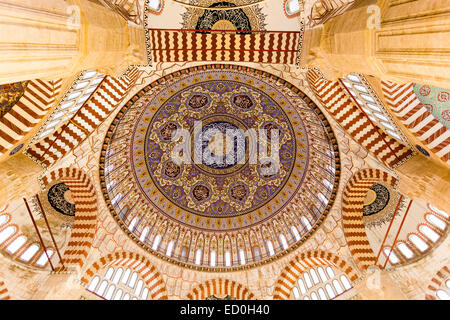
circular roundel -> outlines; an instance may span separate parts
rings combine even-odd
[[[199,267],[229,267],[267,261],[275,254],[287,252],[307,237],[313,226],[323,219],[334,199],[339,167],[336,140],[325,118],[306,95],[289,83],[270,74],[250,68],[227,65],[209,65],[181,70],[156,81],[143,89],[124,106],[112,124],[105,140],[101,163],[100,176],[106,201],[112,213],[130,235],[149,250],[174,262]],[[214,251],[217,255],[245,250],[245,256],[213,257],[219,261],[212,261],[205,254],[205,250]],[[189,257],[193,249],[202,251],[201,257]],[[270,250],[263,244],[271,242]],[[284,240],[277,238],[283,233]]]

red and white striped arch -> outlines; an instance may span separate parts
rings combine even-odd
[[[92,243],[95,234],[97,219],[97,194],[89,176],[84,172],[75,168],[63,168],[51,172],[42,178],[43,187],[47,187],[51,182],[56,181],[64,182],[70,189],[75,205],[75,218],[70,240],[66,249],[63,255],[64,264],[66,268],[82,267],[85,261]],[[57,269],[61,269],[63,265],[59,264]]]
[[[354,268],[345,261],[333,253],[318,250],[299,254],[293,259],[289,263],[283,270],[276,284],[273,296],[274,300],[288,300],[291,294],[291,292],[297,280],[300,278],[301,274],[311,268],[318,266],[334,266],[346,273],[350,281],[354,281],[359,278],[359,277]]]
[[[363,218],[363,211],[364,201],[368,191],[375,182],[383,182],[395,187],[398,180],[391,175],[383,171],[376,169],[364,169],[355,173],[350,179],[345,188],[343,193],[342,208],[344,234],[351,252],[360,269],[364,270],[371,266],[376,264],[377,259],[370,245],[365,229]]]
[[[191,291],[186,298],[188,300],[204,300],[208,297],[212,295],[220,296],[227,295],[234,297],[238,300],[256,300],[255,296],[248,288],[241,284],[229,279],[216,278],[207,281],[195,287]]]
[[[139,273],[149,290],[150,295],[153,300],[167,300],[168,298],[166,287],[164,282],[160,274],[153,265],[149,262],[147,258],[137,253],[129,252],[116,252],[103,257],[91,265],[91,267],[86,271],[80,281],[85,285],[88,286],[92,278],[97,274],[100,269],[106,268],[112,266],[121,266],[125,268],[129,268]]]

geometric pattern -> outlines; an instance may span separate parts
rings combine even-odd
[[[54,81],[44,81],[37,79],[29,81],[24,93],[17,103],[0,119],[0,156],[4,155],[12,149],[16,143],[22,139],[27,133],[35,127],[47,113],[47,112],[53,105],[60,91],[62,83],[61,79]]]
[[[197,30],[169,29],[148,29],[147,33],[148,37],[147,43],[151,45],[148,50],[154,62],[212,61],[232,61],[270,63],[295,64],[299,46],[299,42],[302,36],[301,32],[287,31],[246,31],[245,33],[229,32],[213,32],[208,34],[204,33],[191,32]]]
[[[413,84],[415,94],[419,100],[428,111],[437,119],[448,129],[450,129],[450,90],[439,88],[432,86],[416,84]]]
[[[239,300],[255,300],[255,295],[249,291],[250,290],[241,284],[231,280],[219,278],[220,279],[215,279],[209,280],[197,286],[187,295],[186,300],[204,300],[211,295],[220,296],[228,295],[233,297]]]
[[[365,230],[365,226],[363,218],[363,211],[364,201],[369,190],[374,184],[380,182],[396,187],[397,179],[386,172],[376,169],[364,169],[355,173],[348,182],[343,192],[342,209],[344,234],[351,253],[354,259],[361,270],[366,270],[368,267],[376,264],[377,259],[371,247]]]
[[[63,255],[64,266],[67,269],[82,267],[86,259],[90,247],[96,231],[97,213],[97,197],[94,186],[86,173],[78,169],[72,168],[66,168],[53,171],[42,178],[43,188],[47,187],[51,182],[56,181],[64,182],[70,189],[75,205],[75,218],[70,240]],[[60,263],[56,269],[61,270],[63,269]]]
[[[4,282],[2,281],[0,281],[0,300],[10,300],[10,295],[9,297],[8,291]]]
[[[345,92],[338,80],[334,82],[323,79],[316,71],[310,69],[307,74],[309,83],[317,96],[330,113],[343,128],[361,145],[386,165],[391,168],[396,167],[411,157],[413,153],[410,149],[388,135],[381,129],[372,123],[368,117],[359,109]]]
[[[99,270],[113,265],[131,269],[137,272],[141,276],[149,290],[152,300],[167,300],[168,298],[167,291],[163,280],[160,274],[152,264],[148,261],[146,257],[136,253],[130,252],[116,252],[101,258],[90,266],[81,279],[82,283],[87,286],[98,271]]]
[[[309,251],[298,255],[290,261],[288,265],[284,268],[276,283],[273,300],[288,300],[291,294],[292,289],[302,273],[316,266],[332,266],[337,267],[341,270],[346,273],[350,281],[354,281],[359,278],[359,277],[354,268],[342,259],[333,253],[318,250],[316,251]]]
[[[127,103],[117,115],[106,135],[100,159],[100,177],[103,194],[107,205],[115,219],[126,233],[143,248],[162,259],[181,265],[199,269],[216,270],[222,272],[231,268],[246,268],[274,258],[266,244],[271,241],[276,255],[283,255],[299,246],[301,241],[294,236],[291,226],[297,228],[305,240],[323,220],[332,205],[338,184],[340,170],[338,149],[331,127],[318,107],[299,89],[281,78],[263,71],[241,66],[222,64],[210,64],[183,69],[163,77],[145,87]],[[300,192],[295,185],[287,184],[285,190],[289,191],[274,198],[274,204],[255,212],[245,213],[245,216],[218,216],[213,219],[178,209],[178,203],[169,202],[167,197],[150,184],[151,180],[145,161],[133,166],[128,157],[132,154],[127,147],[129,138],[136,132],[145,136],[147,125],[134,132],[134,123],[139,121],[139,116],[144,110],[156,112],[161,104],[187,85],[183,80],[198,75],[198,81],[209,76],[216,81],[230,80],[237,81],[252,76],[252,86],[259,89],[259,82],[265,82],[263,93],[269,92],[283,108],[290,103],[297,108],[291,111],[291,117],[305,117],[305,127],[315,151],[309,154],[310,164],[304,183],[304,189]],[[140,177],[149,179],[148,185],[154,189],[148,193],[143,191],[147,186],[135,183]],[[280,210],[273,210],[284,197],[293,199],[289,204]],[[281,233],[287,237],[288,249],[282,244]],[[212,77],[219,72],[227,79],[223,80]],[[162,153],[158,152],[150,153],[156,160]],[[213,249],[216,254],[214,264],[210,254]],[[222,238],[211,233],[215,230],[221,232]],[[266,216],[277,216],[260,223]],[[151,121],[151,117],[142,116],[143,121]],[[169,257],[166,253],[169,245],[172,251]],[[151,132],[160,137],[161,130]],[[155,210],[156,206],[164,206],[164,210]],[[241,248],[244,253],[244,259],[239,256]],[[193,263],[198,256],[200,264]],[[327,186],[319,181],[329,181]],[[190,105],[183,102],[183,108]],[[239,79],[235,78],[234,74],[239,74]],[[307,222],[315,227],[307,227]],[[210,99],[207,103],[204,107],[208,108]],[[228,252],[229,262],[225,259]],[[191,225],[195,228],[195,232],[191,230]],[[170,107],[167,112],[174,112]],[[240,260],[245,260],[244,267]]]
[[[403,124],[438,157],[443,161],[450,165],[450,132],[439,120],[435,118],[431,112],[427,110],[417,97],[414,91],[414,83],[404,84],[398,84],[386,81],[382,81],[382,89],[387,102],[392,111]]]
[[[439,288],[443,283],[445,281],[450,277],[450,270],[448,266],[445,266],[439,270],[433,278],[432,277],[431,283],[427,288],[427,293],[425,296],[425,300],[437,300],[436,295],[436,293]]]
[[[47,167],[54,163],[72,150],[88,137],[110,114],[117,107],[136,81],[138,77],[139,73],[137,68],[133,67],[121,78],[115,78],[107,76],[98,88],[77,112],[73,116],[68,122],[55,132],[35,144],[29,146],[26,152],[33,160],[41,164],[42,166]]]

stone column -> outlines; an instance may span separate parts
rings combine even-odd
[[[116,13],[100,5],[87,0],[0,0],[0,84],[32,79],[40,79],[51,80],[67,77],[84,70],[95,69],[112,76],[120,75],[131,64],[144,64],[146,60],[144,31],[142,27],[133,26]]]
[[[334,18],[321,27],[306,31],[303,52],[303,66],[317,66],[332,80],[352,72],[362,73],[398,83],[413,82],[432,85],[448,89],[450,85],[450,2],[446,0],[369,0],[361,3],[355,8],[346,12],[342,15]]]

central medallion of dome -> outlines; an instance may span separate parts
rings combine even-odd
[[[192,237],[201,237],[202,249],[207,246],[216,253],[218,243],[245,247],[268,238],[286,234],[282,243],[272,245],[275,252],[283,252],[297,243],[322,219],[331,206],[335,194],[337,154],[334,136],[324,117],[307,96],[290,84],[274,76],[254,69],[229,65],[208,65],[180,71],[161,78],[143,89],[125,105],[112,124],[105,141],[105,152],[101,159],[101,178],[107,203],[116,219],[127,227],[132,236],[147,245],[152,238],[152,252],[161,252],[160,243],[175,261],[183,261],[189,264],[186,248],[192,244]],[[259,249],[248,248],[256,255],[247,258],[247,262],[263,260],[270,255],[260,246],[255,244]],[[169,229],[173,233],[161,240]]]
[[[272,212],[279,210],[288,202],[300,184],[307,162],[308,142],[303,124],[293,106],[282,100],[278,101],[259,88],[248,84],[250,77],[243,75],[239,75],[239,81],[226,72],[215,72],[217,74],[205,75],[203,79],[196,75],[185,77],[182,85],[178,83],[168,87],[164,91],[176,93],[163,101],[159,108],[147,108],[139,118],[133,138],[133,164],[140,164],[144,159],[146,166],[136,170],[138,183],[150,202],[173,217],[179,210],[208,218],[231,217],[249,213],[261,208],[277,196],[284,188],[290,176],[292,187],[284,191],[285,195],[271,205]],[[271,137],[277,136],[277,146],[270,155]],[[159,200],[160,193],[171,203]],[[280,107],[279,103],[284,104],[286,112]],[[293,169],[295,173],[291,178]],[[159,192],[155,193],[155,187]],[[145,143],[141,144],[143,138]]]

